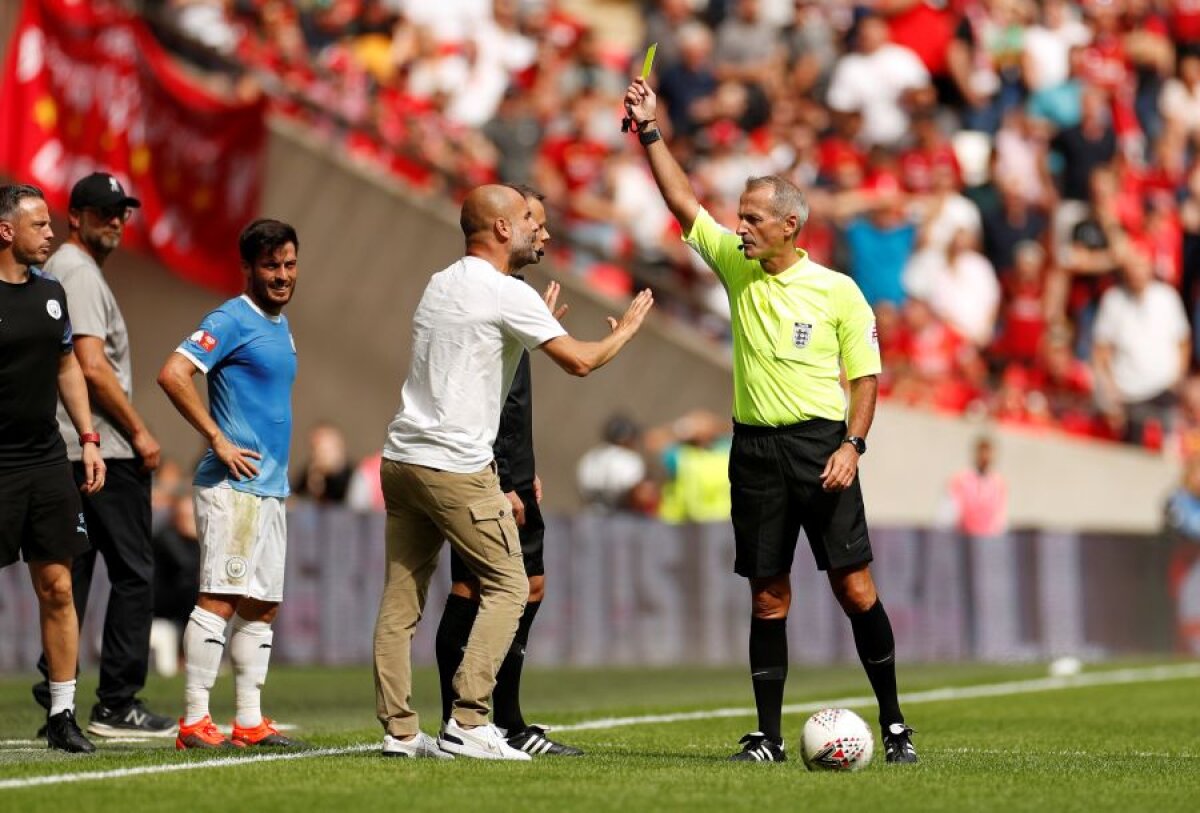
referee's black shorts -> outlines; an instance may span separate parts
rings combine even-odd
[[[524,504],[525,523],[518,528],[525,569],[528,577],[544,575],[543,549],[545,529],[544,520],[534,494],[532,484],[526,487],[518,487],[515,491]],[[453,581],[458,582],[473,580],[475,578],[465,563],[451,548],[451,576]]]
[[[840,421],[816,419],[785,427],[761,427],[736,424],[729,467],[733,521],[736,545],[735,573],[748,578],[771,577],[790,572],[799,534],[803,527],[820,570],[838,569],[869,562],[872,556],[859,477],[842,492],[825,492],[820,477],[830,456],[839,448],[846,435],[846,424]]]
[[[62,463],[0,472],[0,567],[8,566],[21,558],[27,562],[68,560],[89,550],[90,545],[84,519],[81,496],[73,477],[71,465],[64,456]]]

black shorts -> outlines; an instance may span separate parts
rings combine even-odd
[[[81,495],[75,483],[70,463],[64,458],[61,464],[0,472],[0,567],[8,566],[20,558],[27,562],[68,560],[90,549],[82,507]]]
[[[745,577],[772,577],[790,572],[799,533],[803,527],[819,570],[836,569],[869,562],[872,556],[859,477],[844,491],[831,493],[823,491],[820,477],[830,456],[838,449],[847,434],[844,422],[816,419],[799,424],[778,428],[735,425],[729,468],[736,549],[735,573]]]
[[[525,523],[518,528],[520,541],[526,573],[528,577],[544,575],[543,549],[545,529],[544,521],[531,486],[515,490],[525,507]],[[454,582],[471,581],[475,578],[465,563],[451,548],[451,577]]]

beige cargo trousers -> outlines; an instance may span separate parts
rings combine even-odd
[[[501,491],[494,464],[472,474],[453,473],[386,459],[381,464],[382,487],[386,506],[386,576],[374,637],[374,668],[378,719],[392,737],[405,738],[418,733],[418,716],[411,706],[411,643],[426,600],[429,582],[436,568],[443,541],[448,541],[479,580],[481,602],[454,684],[458,698],[451,714],[462,727],[487,724],[490,700],[497,673],[509,649],[529,593],[518,533],[509,502]]]

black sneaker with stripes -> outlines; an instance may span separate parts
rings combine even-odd
[[[752,732],[742,737],[738,743],[743,745],[743,750],[731,756],[730,761],[781,762],[785,762],[787,758],[783,743],[777,743],[760,732]]]
[[[546,736],[550,729],[546,726],[531,724],[511,734],[506,734],[507,745],[515,749],[527,753],[534,757],[547,756],[581,756],[585,753],[580,749],[553,741]]]
[[[915,733],[913,729],[901,723],[894,723],[885,729],[882,736],[887,764],[913,764],[918,762],[917,754],[911,740],[911,735]]]

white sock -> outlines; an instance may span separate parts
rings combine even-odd
[[[261,689],[265,682],[272,648],[273,632],[270,624],[262,621],[248,621],[235,614],[230,639],[229,653],[234,672],[236,716],[237,726],[244,728],[254,728],[262,723],[261,703]]]
[[[209,714],[209,695],[218,673],[226,641],[224,634],[227,621],[217,614],[195,607],[190,616],[184,634],[184,650],[186,679],[185,690],[186,707],[184,725],[193,725]]]
[[[51,704],[49,715],[53,716],[67,710],[74,712],[75,708],[76,679],[64,682],[49,681]]]

